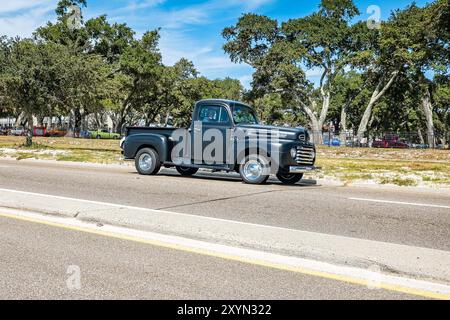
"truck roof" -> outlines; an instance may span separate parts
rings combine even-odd
[[[226,99],[205,99],[197,102],[197,104],[204,103],[215,103],[219,102],[220,103],[224,103],[229,105],[232,106],[236,104],[244,105],[248,106],[247,104],[239,101],[230,100]]]

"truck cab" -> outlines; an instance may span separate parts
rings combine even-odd
[[[266,182],[271,174],[275,174],[281,182],[288,184],[293,184],[301,180],[304,173],[315,170],[316,151],[314,145],[310,141],[308,131],[303,128],[292,128],[269,126],[260,124],[255,112],[249,105],[236,101],[213,99],[198,101],[193,110],[191,125],[187,128],[128,127],[125,139],[121,144],[125,160],[134,160],[138,173],[145,175],[152,175],[158,173],[161,167],[175,167],[180,174],[187,176],[195,174],[201,168],[215,171],[238,172],[241,176],[244,182],[251,184],[260,184]]]

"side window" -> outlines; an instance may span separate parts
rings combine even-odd
[[[202,106],[199,111],[199,116],[198,120],[205,123],[210,123],[225,124],[230,123],[230,119],[226,108],[221,106]]]

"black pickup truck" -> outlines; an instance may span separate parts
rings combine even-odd
[[[306,129],[269,126],[260,124],[254,111],[250,106],[239,102],[226,100],[211,99],[197,102],[194,108],[191,127],[183,129],[152,127],[128,127],[125,138],[121,143],[122,152],[126,160],[134,160],[137,171],[143,175],[156,175],[162,166],[169,167],[175,167],[180,174],[187,176],[194,175],[201,167],[215,171],[238,172],[245,183],[254,184],[260,184],[265,183],[271,174],[275,174],[280,181],[286,184],[294,184],[301,180],[304,173],[315,170],[316,152]]]

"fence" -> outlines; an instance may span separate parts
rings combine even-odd
[[[436,149],[450,149],[450,132],[447,133],[433,132],[429,134],[420,132],[371,132],[360,138],[353,132],[349,131],[343,132],[311,132],[310,130],[311,140],[319,145],[324,145],[332,147],[363,147],[386,148],[408,148],[427,149],[431,148]]]

